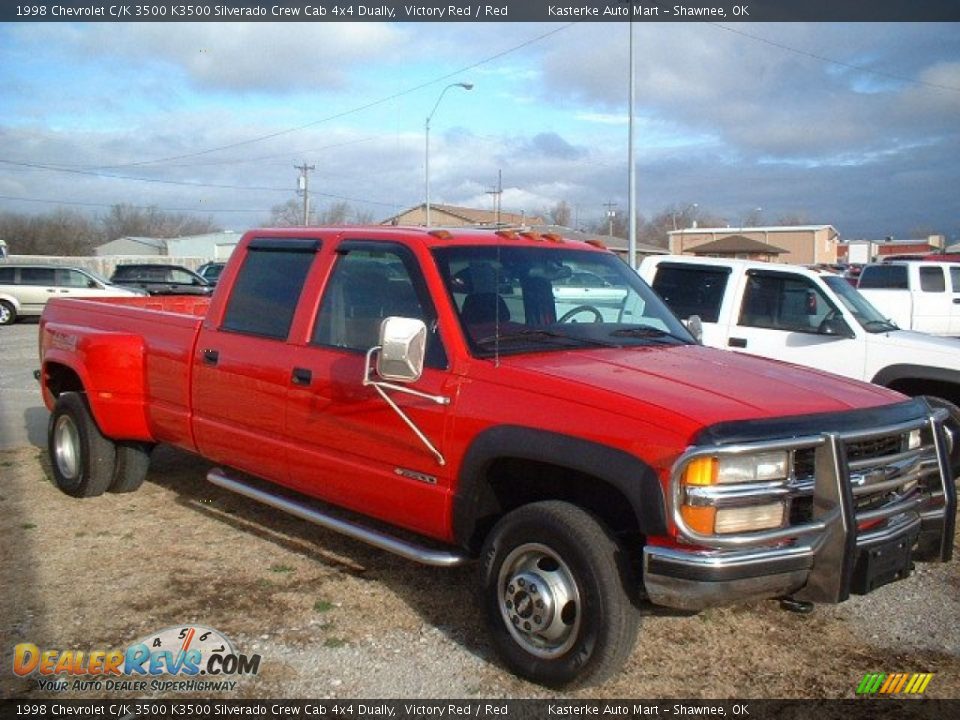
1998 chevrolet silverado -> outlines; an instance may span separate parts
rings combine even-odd
[[[41,384],[50,417],[49,447],[56,484],[76,498],[136,490],[145,479],[152,445],[166,442],[222,464],[207,479],[245,496],[424,563],[451,566],[479,558],[482,601],[491,636],[505,664],[522,676],[555,687],[599,681],[619,669],[634,645],[642,601],[691,610],[756,598],[789,598],[796,602],[839,602],[909,575],[914,561],[951,559],[957,495],[949,469],[953,438],[943,431],[944,412],[889,390],[819,372],[701,347],[644,282],[614,255],[598,247],[535,233],[359,227],[254,230],[243,236],[212,298],[139,298],[51,301],[41,321]]]

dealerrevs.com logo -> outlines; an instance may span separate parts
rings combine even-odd
[[[861,680],[856,690],[857,696],[870,695],[919,695],[924,693],[935,673],[868,673]]]
[[[259,654],[247,655],[238,653],[229,639],[217,630],[199,625],[185,625],[167,628],[138,640],[124,649],[104,650],[72,650],[42,649],[32,643],[21,643],[15,646],[13,668],[15,674],[22,677],[35,676],[41,690],[50,691],[82,690],[186,692],[207,691],[233,691],[239,683],[233,677],[258,674],[261,658]]]

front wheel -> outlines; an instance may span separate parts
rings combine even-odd
[[[490,533],[483,549],[482,582],[483,602],[487,623],[498,652],[512,671],[525,678],[552,688],[598,683],[620,669],[633,648],[639,624],[639,613],[631,601],[627,589],[633,581],[626,555],[609,531],[587,512],[567,502],[549,501],[525,505],[502,518]]]
[[[114,476],[116,457],[115,443],[102,435],[83,395],[73,392],[65,392],[57,398],[48,426],[48,447],[55,484],[66,494],[76,497],[92,497],[100,495],[110,486]]]
[[[17,318],[17,314],[16,310],[12,304],[4,300],[0,300],[0,325],[9,325],[14,323]]]

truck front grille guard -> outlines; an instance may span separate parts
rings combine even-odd
[[[764,442],[689,448],[673,466],[669,498],[671,516],[681,540],[718,555],[732,551],[751,553],[792,548],[810,553],[813,559],[807,591],[811,599],[844,599],[856,548],[878,543],[889,537],[926,526],[942,527],[938,556],[945,561],[951,556],[956,491],[949,467],[948,439],[942,427],[947,413],[940,409],[928,417],[881,428],[815,435]],[[687,487],[682,480],[686,466],[697,458],[747,454],[788,450],[792,465],[787,479],[767,482]],[[725,507],[767,503],[778,500],[786,503],[785,525],[777,529],[727,534],[703,534],[688,526],[680,510],[684,504]],[[921,446],[906,450],[905,437],[913,430],[921,430]]]

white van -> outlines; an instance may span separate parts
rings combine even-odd
[[[79,268],[49,265],[13,264],[0,264],[0,325],[9,325],[22,317],[40,316],[48,300],[57,297],[81,297],[132,296],[145,294],[139,291],[114,285],[90,271]]]

